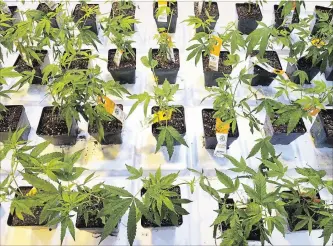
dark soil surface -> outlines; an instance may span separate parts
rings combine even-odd
[[[307,59],[306,57],[302,57],[298,60],[297,65],[299,70],[301,70],[305,71],[309,70],[313,67],[312,63],[311,58]]]
[[[315,6],[315,11],[319,11],[323,13],[328,13],[331,17],[333,14],[333,8],[329,8],[320,6]]]
[[[77,4],[75,7],[73,14],[77,20],[81,19],[85,14],[86,13],[82,10],[81,9],[83,5],[81,4]],[[98,6],[98,4],[87,4],[89,8],[95,8],[93,7]],[[96,20],[96,14],[94,14],[90,16],[89,19]]]
[[[321,113],[320,114],[324,122],[324,127],[326,132],[328,136],[329,137],[333,137],[333,110],[324,110],[326,111],[321,111]]]
[[[43,208],[44,207],[34,207],[36,208],[32,208],[31,210],[35,217],[31,216],[32,215],[23,214],[24,220],[25,221],[20,220],[14,213],[12,220],[12,226],[39,226],[39,217]],[[30,191],[32,187],[20,187],[21,192],[25,195]],[[45,225],[45,223],[41,224],[44,225]]]
[[[180,106],[177,106],[177,110],[173,112],[171,118],[168,122],[168,126],[169,125],[173,127],[181,134],[185,134],[186,132],[185,118],[184,107]],[[152,131],[153,135],[159,134],[161,132],[157,128],[166,124],[165,121],[160,121],[162,122],[154,123],[152,126]],[[152,109],[152,114],[158,112],[159,108],[158,106],[154,106]]]
[[[305,133],[306,131],[306,129],[303,120],[301,119],[291,133]],[[274,125],[274,122],[273,124],[274,134],[288,133],[287,132],[287,124],[281,125]],[[275,120],[278,119],[279,116],[277,115],[274,116]]]
[[[226,74],[231,74],[232,70],[232,66],[227,66],[222,63],[227,60],[228,60],[228,54],[230,54],[229,52],[225,51],[221,51],[220,53],[220,57],[218,67],[218,72],[220,72]],[[204,71],[215,71],[211,69],[209,67],[209,56],[203,56],[203,67]]]
[[[203,117],[204,135],[207,137],[215,137],[216,135],[216,118],[213,117],[213,116],[215,112],[213,109],[204,109],[202,112]],[[228,137],[237,137],[239,136],[238,127],[236,127],[236,129],[234,133],[232,133],[232,130],[230,126]]]
[[[259,6],[253,3],[239,3],[241,4],[236,4],[236,8],[239,20],[240,19],[250,19],[248,18],[259,20],[257,21],[261,21],[263,17],[262,16]]]
[[[55,12],[55,10],[51,10],[48,6],[48,5],[44,3],[40,3],[37,8],[37,10],[44,12],[46,14],[50,12]]]
[[[277,20],[281,20],[283,23],[283,21],[285,17],[282,17],[283,5],[280,9],[279,6],[280,5],[274,5],[274,9],[275,19]],[[292,23],[298,23],[299,21],[299,16],[296,9],[295,9],[292,20]]]
[[[54,110],[52,113],[53,107],[47,107],[43,109],[43,110],[37,132],[38,135],[47,135],[51,136],[60,135],[67,135],[68,133],[68,129],[66,125],[66,121],[61,116],[58,109]]]
[[[17,10],[18,9],[17,6],[8,6],[8,8],[9,8],[11,12],[11,16],[13,17],[13,16]]]
[[[208,11],[209,15],[215,17],[214,19],[218,19],[216,17],[220,16],[219,15],[218,4],[215,2],[204,2],[203,4],[203,8],[201,12],[202,13],[199,13],[198,6],[198,2],[195,2],[194,5],[194,12],[196,17],[198,17],[204,21],[208,19],[205,13],[205,9]]]
[[[180,65],[179,56],[179,50],[177,49],[173,49],[174,51],[175,62],[171,61],[167,59],[167,61],[162,61],[161,56],[159,56],[158,51],[157,49],[153,49],[152,52],[153,59],[157,60],[158,61],[158,65],[154,68],[157,69],[179,69]]]
[[[7,110],[8,111],[2,112],[0,113],[1,117],[0,118],[0,132],[4,132],[15,131],[19,122],[23,110],[23,106],[21,105],[17,105],[19,106],[6,106]]]
[[[178,11],[177,2],[171,3],[172,2],[168,2],[168,6],[170,7],[171,11],[173,14],[174,15],[178,16]],[[158,3],[156,3],[158,2],[154,3],[154,17],[158,8]]]
[[[115,64],[113,60],[116,53],[116,49],[110,49],[108,53],[108,70],[115,70],[125,68],[136,68],[136,56],[133,57],[132,55],[128,54],[128,58],[130,59],[125,59],[125,58],[123,55],[122,57],[118,68],[116,64]],[[133,49],[135,53],[136,55],[136,49]]]
[[[265,51],[263,58],[264,58],[268,60],[267,63],[274,68],[281,70],[282,70],[282,67],[279,60],[278,54],[274,51]],[[254,72],[255,74],[258,73],[265,71],[267,71],[266,70],[258,66],[254,66]],[[257,51],[253,51],[251,55],[252,57],[257,55],[260,52],[256,50]]]
[[[90,213],[88,217],[88,221],[87,225],[85,224],[84,215],[82,214],[78,214],[76,221],[76,227],[79,228],[104,228],[104,225],[101,218],[96,218],[96,216],[91,214]],[[100,202],[95,201],[97,202],[88,210],[93,210],[97,212],[102,210],[103,208],[103,204],[104,203]]]
[[[32,71],[33,69],[35,70],[40,68],[40,65],[36,59],[32,60],[32,66],[34,67],[29,66],[23,59],[21,55],[20,54],[14,65],[15,67],[15,71],[21,73],[25,71]],[[47,52],[48,51],[42,50],[44,51],[36,51],[36,52],[39,56],[41,61],[43,62],[46,56]]]
[[[75,58],[70,64],[70,65],[68,69],[88,69],[89,62],[89,58],[82,54],[77,54]],[[90,54],[91,51],[89,50],[83,50],[81,51],[86,52]],[[67,64],[66,67],[67,69]]]
[[[153,227],[160,227],[154,223],[153,223],[148,220],[143,216],[142,215],[141,222],[142,227],[146,228]],[[170,226],[174,226],[174,225],[171,220],[172,219],[166,218],[161,221],[161,226],[164,227]],[[175,192],[180,195],[178,197],[180,200],[181,196],[181,191],[179,186],[175,186],[168,191],[171,191]],[[180,226],[183,222],[182,216],[180,215],[178,215],[178,226]],[[143,187],[141,190],[141,196],[143,196],[146,192],[146,191]]]
[[[135,7],[132,3],[132,6],[134,7],[126,9],[121,9],[121,3],[119,2],[114,2],[112,5],[111,14],[110,12],[110,17],[122,15],[127,16],[133,16],[131,17],[135,18]]]
[[[122,130],[122,124],[118,119],[114,118],[114,119],[110,121],[106,121],[102,123],[103,127],[105,133],[109,133],[113,134],[120,133]],[[91,133],[98,133],[98,130],[97,125],[91,126],[90,124],[89,127],[88,132]],[[117,104],[117,106],[121,108],[123,111],[123,105],[121,104]]]

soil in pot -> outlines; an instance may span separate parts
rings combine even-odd
[[[327,137],[332,138],[333,138],[333,110],[324,110],[320,112],[320,115],[323,120],[324,126],[325,131],[327,135]]]
[[[88,69],[89,63],[89,58],[83,54],[78,53],[73,60],[74,61],[71,61],[69,66],[69,68],[67,63],[66,66],[63,66],[63,69],[68,69],[72,70],[77,69]],[[81,52],[85,52],[89,54],[90,56],[91,52],[90,50],[81,50]]]
[[[315,6],[315,22],[312,30],[311,35],[316,35],[320,28],[318,25],[320,19],[317,13],[318,12],[327,13],[329,16],[329,20],[330,22],[333,17],[333,8],[329,8],[320,6]]]
[[[253,69],[253,73],[257,76],[252,79],[251,84],[253,86],[259,86],[257,85],[265,86],[269,86],[276,77],[278,75],[274,73],[271,73],[257,65],[255,65]],[[265,51],[263,58],[267,60],[267,64],[276,69],[282,70],[282,68],[278,55],[275,51]],[[256,50],[252,52],[251,57],[258,55],[259,52],[260,51]]]
[[[224,74],[231,74],[232,70],[232,66],[228,66],[223,64],[224,61],[228,60],[228,55],[231,54],[227,51],[221,51],[219,57],[220,57],[218,67],[218,71],[215,71],[209,68],[209,56],[206,56],[202,55],[203,59],[203,68],[205,80],[205,86],[208,87],[217,86],[217,84],[216,79],[219,78],[224,77]]]
[[[77,129],[77,123],[73,118],[73,123],[72,127],[69,132],[65,120],[60,114],[59,109],[55,109],[55,111],[53,107],[44,107],[42,113],[36,133],[38,135],[49,141],[55,145],[71,145],[75,144],[77,135],[78,134]]]
[[[324,110],[321,110],[317,116],[311,127],[310,132],[313,138],[315,146],[318,148],[326,147],[331,148],[333,148],[333,109],[328,109]]]
[[[157,60],[158,64],[155,68],[155,73],[158,79],[158,84],[163,84],[166,78],[168,80],[170,84],[172,84],[176,83],[176,80],[179,69],[180,68],[179,51],[178,49],[173,49],[174,55],[174,61],[168,59],[165,61],[159,54],[157,49],[153,49],[152,51],[152,55],[153,59]]]
[[[173,112],[170,120],[168,120],[168,125],[169,125],[175,128],[180,134],[180,135],[184,136],[186,132],[185,117],[184,107],[182,106],[177,106],[175,111]],[[157,137],[160,132],[159,128],[158,130],[157,128],[161,126],[165,126],[166,124],[165,120],[160,122],[154,123],[152,126],[152,132],[155,137]],[[152,106],[152,114],[154,114],[158,112],[159,111],[159,107],[158,106],[154,106],[153,108]],[[173,143],[176,145],[180,143]]]
[[[301,119],[291,133],[299,133],[303,134],[306,133],[306,128],[302,119]],[[274,131],[275,134],[287,133],[287,129],[288,125],[287,124],[279,125],[275,125],[274,123],[272,124]],[[276,115],[274,116],[274,120],[276,120],[280,117],[277,115]]]
[[[238,16],[238,29],[241,33],[245,34],[249,34],[256,29],[258,25],[257,21],[262,21],[263,16],[262,15],[259,5],[252,3],[237,3],[236,5],[236,9]]]
[[[80,20],[82,21],[83,22],[79,24],[80,27],[85,26],[89,26],[91,31],[98,35],[98,32],[96,18],[96,13],[92,14],[89,18],[83,19],[81,20],[85,15],[87,13],[83,11],[82,8],[85,5],[81,4],[77,4],[73,12],[74,20],[74,22],[78,22]],[[96,6],[100,6],[97,4],[88,4],[86,5],[90,8],[95,8]]]
[[[8,139],[10,132],[13,132],[21,128],[27,127],[26,128],[26,129],[22,135],[21,138],[23,140],[27,140],[31,129],[29,121],[26,115],[24,106],[20,105],[12,105],[10,106],[6,106],[7,111],[4,111],[0,112],[0,141],[5,141]]]
[[[293,73],[297,70],[301,70],[305,72],[308,76],[309,80],[304,82],[306,84],[311,84],[312,79],[319,73],[320,69],[321,63],[318,64],[314,66],[312,63],[312,62],[311,58],[301,57],[297,62],[297,64],[295,65],[288,64],[286,72],[291,80],[295,83],[298,84],[300,84],[300,80],[298,76],[293,76]]]
[[[203,124],[204,130],[205,148],[208,149],[215,149],[217,144],[216,133],[216,120],[217,119],[212,116],[216,113],[213,109],[204,109],[202,110]],[[233,133],[231,127],[229,130],[228,134],[227,149],[232,143],[232,142],[236,140],[239,136],[238,126],[237,125],[235,132]]]
[[[33,207],[35,208],[31,208],[31,212],[35,215],[33,216],[25,214],[22,216],[24,216],[24,220],[23,221],[18,218],[15,214],[15,211],[13,215],[10,214],[8,218],[7,224],[10,226],[42,226],[46,224],[45,222],[41,224],[39,224],[39,218],[42,211],[43,207]],[[25,195],[34,187],[23,186],[25,187],[20,187],[21,192]],[[17,194],[14,196],[17,197]]]
[[[298,215],[305,215],[306,217],[306,212],[301,209],[301,207],[297,207],[293,204],[290,205],[286,204],[288,205],[284,205],[285,211],[286,211],[288,215],[287,220],[291,231],[294,231],[294,229],[297,224],[297,223],[301,221],[302,220],[296,217]],[[309,213],[315,221],[319,220],[321,215],[315,213],[311,210],[309,210]],[[309,202],[311,198],[309,197],[301,197],[301,201],[300,202],[301,204]],[[319,224],[315,223],[313,223],[312,228],[313,230],[317,229],[321,229],[320,228]],[[308,225],[304,225],[299,231],[306,230],[307,232],[308,228]],[[317,192],[315,199],[319,199],[320,201],[320,196]],[[288,203],[289,199],[281,199],[286,203]],[[289,191],[284,191],[287,193],[292,193]]]
[[[135,13],[136,7],[133,3],[129,2],[126,2],[126,8],[122,8],[122,4],[124,4],[124,2],[119,2],[121,1],[112,3],[112,7],[110,13],[110,18],[116,17],[122,15],[126,17],[127,17],[131,16],[134,20],[135,18]],[[131,24],[131,28],[134,32],[134,24],[135,23]],[[129,7],[128,9],[128,5],[131,5],[130,9]]]
[[[134,58],[132,55],[128,54],[128,59],[126,59],[123,55],[118,68],[114,61],[114,57],[116,53],[116,49],[110,49],[108,53],[108,70],[111,74],[114,80],[120,82],[120,84],[134,84],[135,82],[136,61],[136,50],[135,48],[133,49],[135,56],[134,54]]]
[[[202,30],[204,29],[201,27],[197,28],[196,30],[197,34],[199,32],[204,32],[209,33],[209,30],[212,31],[213,31],[216,25],[216,23],[219,18],[219,11],[217,2],[208,2],[204,1],[201,13],[200,13],[198,5],[198,2],[195,2],[194,5],[194,12],[195,16],[199,18],[203,21],[206,21],[208,18],[205,13],[205,10],[207,10],[210,16],[212,16],[215,21],[215,22],[210,23],[209,29]]]
[[[280,8],[279,9],[279,5],[274,5],[275,24],[275,28],[276,28],[280,30],[285,30],[290,31],[289,27],[281,26],[283,23],[286,16],[284,17],[282,16],[283,6]],[[299,23],[299,14],[298,14],[296,9],[295,9],[292,20],[292,23]]]
[[[141,224],[143,228],[146,228],[159,227],[158,225],[148,220],[142,215],[141,220]],[[164,218],[161,222],[161,227],[168,227],[175,226],[172,222],[170,218]],[[175,192],[180,195],[176,198],[181,199],[181,190],[179,186],[175,186],[168,191],[170,191]],[[181,215],[177,215],[178,219],[178,225],[176,226],[179,226],[183,224],[183,218]],[[142,188],[141,191],[141,196],[143,196],[146,192],[145,188]],[[179,204],[180,206],[182,205],[180,204]]]
[[[32,84],[38,84],[38,85],[42,84],[42,76],[43,78],[41,64],[35,59],[32,60],[32,67],[29,65],[27,63],[22,57],[23,56],[19,55],[14,65],[15,69],[14,67],[15,71],[16,71],[20,73],[27,71],[31,72],[31,71],[35,70],[35,75],[32,81]],[[48,52],[46,50],[42,50],[40,51],[36,51],[37,54],[42,62],[43,63],[46,57]]]
[[[167,21],[165,22],[159,22],[157,17],[156,19],[156,13],[158,9],[158,2],[154,3],[154,10],[153,8],[154,18],[158,29],[160,28],[164,28],[170,33],[175,33],[176,31],[176,25],[178,17],[178,7],[177,2],[172,2],[174,3],[168,2],[168,5],[170,8],[172,15],[171,14],[167,16]]]
[[[101,144],[121,144],[122,142],[121,134],[122,132],[122,124],[118,119],[114,118],[114,119],[110,121],[106,121],[102,122],[103,127],[104,131],[104,139],[101,140]],[[98,129],[96,123],[95,125],[91,125],[89,124],[88,130],[89,134],[90,134],[98,140]],[[123,105],[119,104],[116,105],[123,110]]]
[[[55,10],[50,9],[48,5],[44,3],[40,3],[37,8],[37,10],[41,11],[46,15],[51,12],[55,12]],[[51,20],[51,26],[54,28],[59,28],[58,24],[56,20],[56,17],[52,17]]]

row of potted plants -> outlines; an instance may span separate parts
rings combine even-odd
[[[270,242],[270,236],[275,228],[282,233],[304,230],[322,230],[323,245],[327,244],[332,234],[332,205],[321,199],[320,194],[324,189],[333,194],[332,181],[325,179],[326,171],[316,171],[310,168],[296,168],[299,178],[291,178],[286,174],[287,168],[281,162],[267,139],[260,139],[261,147],[254,146],[248,158],[252,157],[255,152],[261,152],[262,162],[257,171],[248,166],[244,158],[237,160],[231,156],[225,155],[235,167],[231,169],[237,176],[233,179],[216,169],[216,177],[223,187],[218,189],[211,184],[211,178],[196,170],[190,170],[196,177],[189,181],[177,182],[179,173],[173,173],[163,176],[160,169],[144,178],[143,170],[128,166],[129,180],[141,179],[142,187],[139,191],[132,193],[124,188],[100,183],[93,185],[89,184],[94,178],[94,173],[82,176],[86,169],[74,165],[83,151],[69,155],[59,152],[43,154],[50,142],[44,142],[34,146],[19,140],[25,130],[21,129],[10,136],[0,153],[1,160],[11,154],[12,170],[0,185],[0,194],[1,202],[11,202],[10,213],[7,222],[8,226],[45,229],[61,226],[60,242],[62,243],[68,230],[75,241],[75,228],[100,235],[100,242],[111,236],[117,236],[120,222],[124,214],[128,212],[127,229],[128,243],[132,245],[136,236],[138,221],[145,228],[179,226],[183,225],[183,216],[190,214],[182,205],[193,202],[182,196],[180,186],[188,186],[192,194],[197,184],[216,201],[217,215],[213,223],[213,237],[221,241],[220,245],[243,245],[250,241]],[[30,186],[19,186],[18,182],[17,169]],[[247,198],[240,195],[243,190]],[[75,227],[73,220],[76,214]],[[250,180],[253,184],[248,186]]]

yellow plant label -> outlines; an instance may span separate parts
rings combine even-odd
[[[221,133],[228,134],[230,128],[230,124],[228,123],[223,122],[220,118],[216,118],[216,131],[217,133]]]
[[[307,113],[311,116],[316,116],[320,111],[320,109],[316,108],[305,108],[303,109],[309,112]]]
[[[26,195],[27,196],[33,196],[37,194],[37,190],[34,186]]]
[[[157,123],[157,122],[170,120],[172,116],[172,109],[168,109],[170,110],[164,110],[158,111],[158,112],[154,114],[153,123]]]
[[[213,38],[215,39],[216,43],[213,47],[214,48],[210,51],[209,64],[209,68],[213,70],[214,71],[218,71],[219,57],[222,43],[222,39],[217,36],[214,35]]]
[[[213,38],[215,39],[216,43],[213,47],[212,51],[209,53],[216,56],[218,56],[220,55],[220,52],[222,44],[222,39],[219,37],[214,35]]]
[[[283,70],[275,69],[274,68],[273,73],[282,75],[283,74],[286,72]]]
[[[167,22],[167,14],[166,9],[158,16],[158,22]],[[165,8],[167,7],[167,1],[158,1],[158,7],[161,8]]]
[[[100,98],[98,99],[98,103],[103,104],[107,112],[112,115],[121,122],[123,123],[124,122],[126,118],[126,114],[121,110],[121,108],[116,105],[112,100],[105,96],[103,96],[103,100]],[[104,100],[104,103],[103,101]]]

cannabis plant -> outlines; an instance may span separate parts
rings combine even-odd
[[[174,58],[172,58],[173,54],[173,48],[175,47],[174,43],[171,38],[171,36],[163,29],[165,28],[160,28],[159,31],[159,33],[154,36],[155,41],[156,40],[159,47],[158,49],[158,53],[156,57],[161,63],[165,63]]]
[[[196,16],[189,16],[188,19],[184,20],[183,22],[187,23],[187,25],[191,26],[191,25],[195,27],[193,28],[199,29],[197,28],[202,28],[203,32],[210,33],[211,33],[215,30],[211,30],[211,23],[217,22],[216,21],[214,18],[214,16],[210,16],[208,9],[210,8],[211,2],[210,0],[207,5],[209,7],[202,10],[204,12],[205,18],[202,19]]]
[[[155,153],[157,153],[163,144],[165,144],[170,158],[172,157],[174,150],[174,142],[176,141],[183,145],[188,146],[185,140],[180,134],[169,122],[172,118],[172,114],[179,111],[178,107],[175,105],[170,105],[170,103],[174,101],[174,96],[179,89],[179,84],[171,85],[166,79],[161,87],[154,86],[154,91],[152,95],[151,95],[146,92],[139,94],[132,95],[127,98],[131,99],[136,100],[131,109],[128,115],[131,115],[139,104],[144,104],[144,111],[145,121],[149,124],[157,123],[157,130],[159,131]],[[151,100],[155,101],[155,102],[158,107],[158,112],[147,118],[148,106]]]

